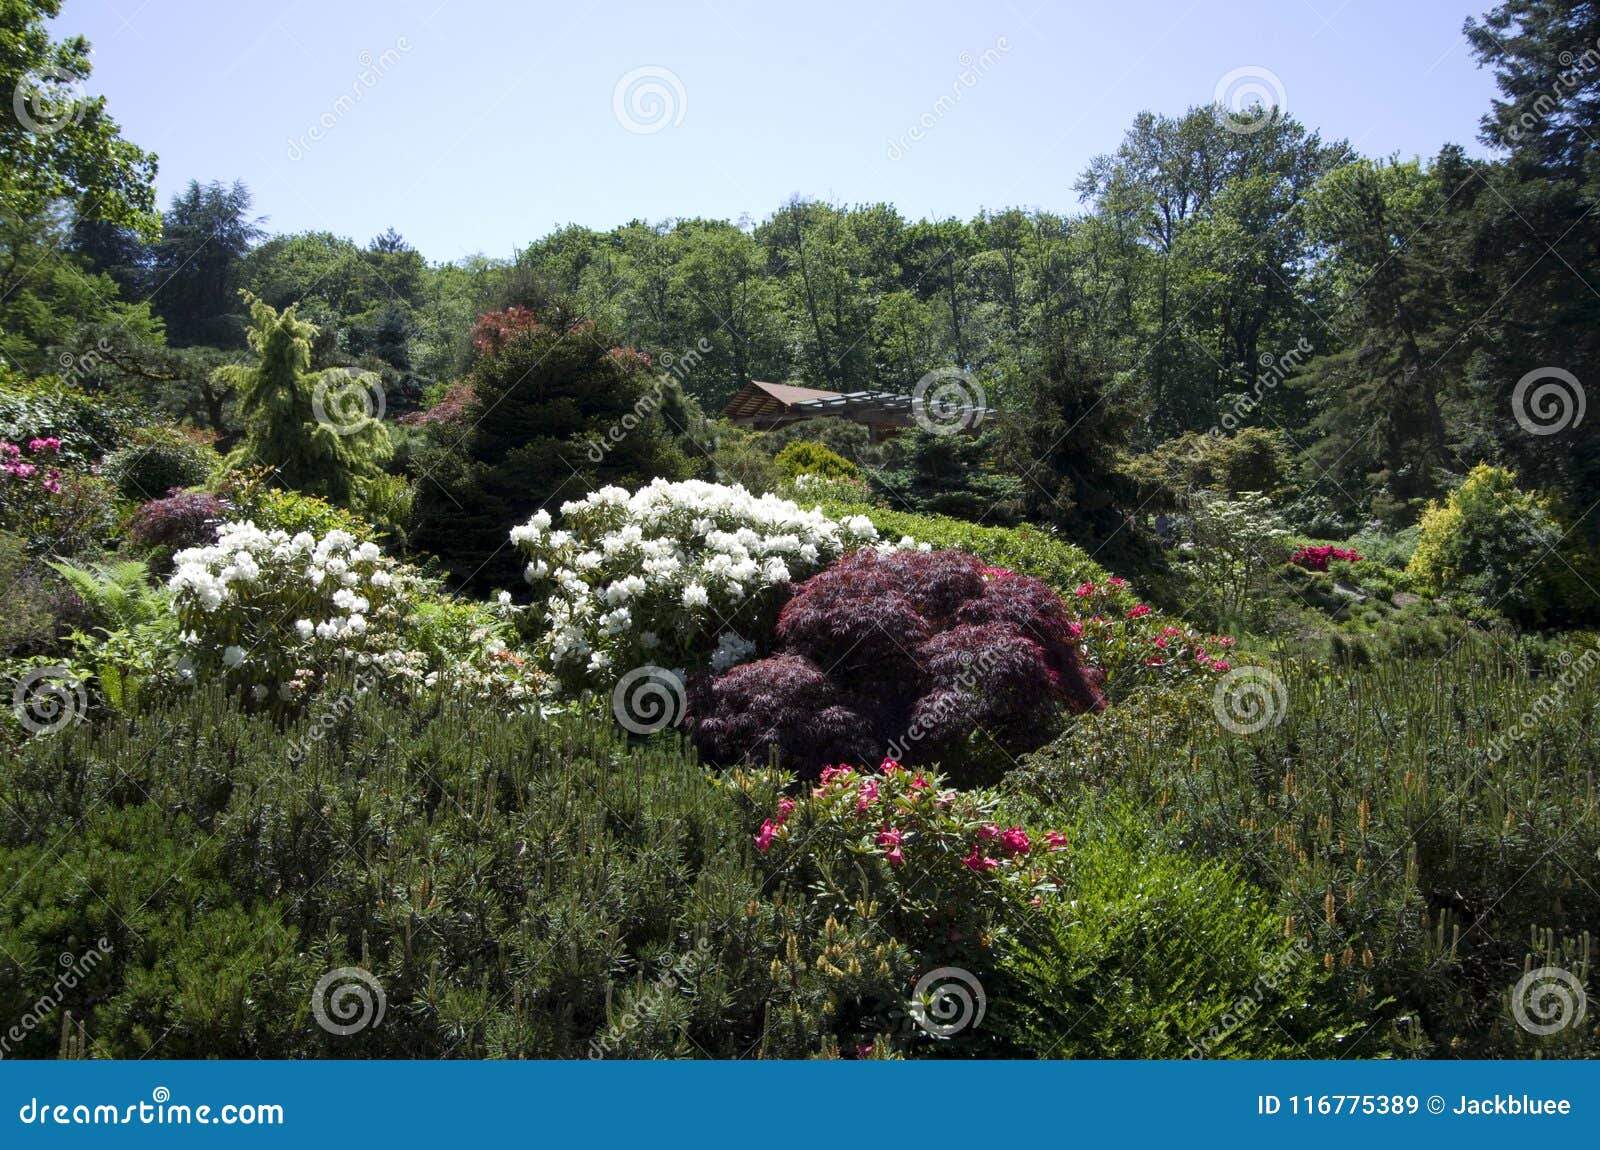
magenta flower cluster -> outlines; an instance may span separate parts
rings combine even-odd
[[[52,495],[60,491],[61,472],[58,468],[42,466],[38,457],[48,455],[53,456],[60,451],[61,441],[57,436],[32,438],[26,447],[32,459],[24,459],[22,447],[0,439],[0,473],[12,479],[27,480],[38,474],[43,474],[39,484]]]

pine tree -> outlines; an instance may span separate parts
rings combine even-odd
[[[393,450],[387,431],[370,410],[379,382],[376,376],[339,369],[310,374],[311,344],[317,333],[315,325],[297,319],[293,305],[280,312],[249,293],[244,293],[252,318],[248,341],[259,360],[255,366],[229,365],[218,369],[213,378],[234,388],[245,429],[243,442],[228,456],[229,467],[269,466],[278,484],[348,506],[363,480],[376,477]]]

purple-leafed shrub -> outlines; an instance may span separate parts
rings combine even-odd
[[[213,541],[217,525],[228,515],[228,504],[213,494],[172,488],[166,497],[145,502],[130,518],[127,537],[137,546],[170,554],[187,547],[203,546]]]
[[[702,751],[714,761],[762,760],[772,748],[806,774],[850,755],[872,758],[885,755],[926,764],[945,757],[945,768],[958,770],[974,750],[1003,758],[1034,748],[1047,739],[1063,710],[1082,711],[1103,707],[1098,678],[1079,658],[1076,626],[1060,597],[1038,580],[987,567],[966,553],[861,550],[800,585],[779,616],[775,656],[731,670],[697,690],[689,724]]]
[[[694,701],[696,741],[705,755],[718,762],[765,761],[772,748],[806,762],[838,762],[873,743],[863,717],[841,704],[835,684],[812,661],[797,655],[778,655],[735,667],[714,678],[702,676],[697,682]]]

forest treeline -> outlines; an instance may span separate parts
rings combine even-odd
[[[119,186],[40,189],[10,175],[0,236],[0,339],[7,362],[28,375],[56,370],[83,386],[124,392],[228,437],[236,433],[233,398],[212,372],[244,350],[248,291],[278,309],[293,303],[319,330],[314,366],[356,364],[381,372],[391,416],[434,402],[470,367],[473,320],[495,307],[566,308],[666,366],[711,416],[743,381],[760,378],[834,389],[908,391],[931,370],[968,371],[998,409],[1020,419],[1004,471],[1021,475],[1020,512],[1040,517],[1061,504],[1059,474],[1076,466],[1108,506],[1138,500],[1140,466],[1190,436],[1262,428],[1292,464],[1291,517],[1306,529],[1336,535],[1368,521],[1404,525],[1483,460],[1563,497],[1575,522],[1600,498],[1600,452],[1580,414],[1597,338],[1600,171],[1600,13],[1587,4],[1510,0],[1465,29],[1480,63],[1494,70],[1502,93],[1482,119],[1483,159],[1451,144],[1429,158],[1373,157],[1282,114],[1242,124],[1211,106],[1139,115],[1115,150],[1095,158],[1056,210],[992,209],[968,219],[910,220],[888,203],[846,205],[797,198],[759,222],[699,218],[558,229],[508,257],[431,263],[391,229],[364,244],[322,231],[271,236],[243,183],[190,183],[158,217],[149,201],[148,158],[123,140]]]

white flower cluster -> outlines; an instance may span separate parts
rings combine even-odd
[[[841,522],[776,496],[755,496],[741,486],[658,479],[634,493],[613,486],[562,506],[562,529],[554,530],[551,514],[541,511],[510,533],[530,558],[525,575],[540,590],[548,628],[544,649],[554,669],[570,681],[595,682],[645,662],[724,669],[752,656],[756,646],[739,635],[770,621],[777,589],[814,573],[851,548],[877,544],[878,534],[870,519],[859,515]]]
[[[262,529],[249,521],[223,524],[213,545],[178,551],[169,585],[186,653],[179,676],[191,680],[199,669],[220,667],[263,699],[275,691],[281,698],[295,698],[336,665],[351,664],[391,677],[432,685],[439,682],[483,687],[490,678],[512,679],[499,627],[488,617],[481,626],[458,627],[447,643],[423,634],[419,621],[433,589],[420,575],[385,555],[377,544],[336,529],[318,539],[309,534]]]

